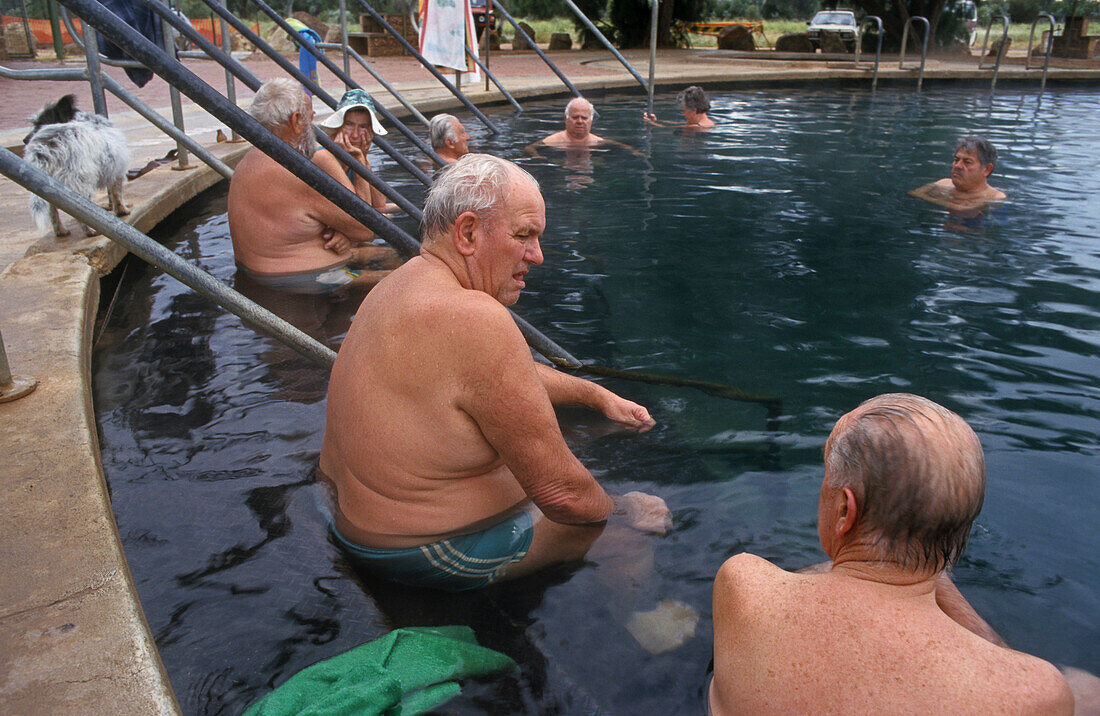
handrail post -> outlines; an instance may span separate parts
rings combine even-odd
[[[51,28],[51,31],[56,58],[60,63],[65,57],[64,46],[56,4],[56,0],[46,0],[46,5]]]
[[[993,68],[990,92],[994,93],[999,69],[1005,53],[1010,21],[1007,15],[998,14],[990,18],[983,43],[981,56],[979,59],[979,69],[983,69],[988,66],[985,63],[985,58],[987,46],[992,25],[995,20],[1001,20],[1003,26],[1000,44],[995,62]]]
[[[36,388],[37,382],[36,378],[25,376],[13,376],[10,370],[2,335],[0,333],[0,403],[9,402],[25,396]]]
[[[231,56],[232,50],[228,24],[222,16],[218,20],[221,33],[221,46],[223,51],[227,56]],[[229,68],[225,66],[226,86],[227,90],[226,95],[227,99],[234,104],[237,104],[235,89],[235,83],[233,75]],[[242,141],[236,131],[231,129],[231,135],[228,141],[235,142]],[[226,0],[217,0],[224,8]]]
[[[1034,33],[1038,23],[1042,19],[1046,19],[1049,24],[1048,40],[1046,46],[1044,57],[1043,69],[1040,92],[1041,95],[1045,90],[1046,77],[1053,46],[1053,40],[1055,29],[1055,21],[1052,15],[1045,13],[1040,13],[1033,22],[1028,42],[1027,53],[1025,57],[1025,70],[1032,69],[1031,62],[1032,44]]]
[[[339,0],[339,17],[341,32],[341,48],[344,73],[350,77],[350,60],[348,52],[348,42],[347,17],[346,0]],[[352,89],[352,86],[345,85],[346,90]],[[322,43],[326,41],[326,38],[321,38]]]
[[[922,88],[923,74],[926,61],[928,44],[930,31],[930,26],[927,18],[920,16],[911,16],[906,22],[903,29],[902,42],[898,66],[899,70],[903,68],[905,58],[909,29],[914,21],[920,21],[924,27],[924,35],[922,47],[921,60],[919,68],[917,88],[919,92]]]
[[[655,63],[656,65],[656,49],[658,32],[659,16],[659,0],[649,0],[651,8],[650,44],[648,86],[647,111],[650,115],[654,115]]]
[[[174,126],[182,133],[186,133],[179,90],[174,86],[169,84],[169,95]],[[175,29],[162,18],[161,23],[164,47],[165,52],[171,57],[175,57],[176,45],[175,39],[176,35]],[[177,162],[172,168],[179,171],[194,168],[189,164],[187,149],[182,142],[177,141]],[[169,4],[169,10],[174,9]]]
[[[95,30],[86,26],[82,26],[86,60],[88,71],[88,79],[92,96],[94,113],[107,117],[108,113],[102,83],[100,77],[101,68],[100,67],[97,36]]]
[[[562,0],[574,13],[581,21],[584,26],[596,36],[598,40],[608,48],[616,59],[621,63],[641,86],[644,89],[648,89],[645,81],[635,70],[629,63],[575,4],[572,0]]]
[[[877,79],[881,55],[883,36],[883,25],[880,17],[871,15],[864,18],[863,22],[860,26],[857,33],[857,40],[855,56],[857,65],[859,65],[862,48],[863,29],[869,22],[873,20],[877,27],[877,40],[872,83],[872,90],[875,90],[877,86]]]
[[[527,43],[563,83],[575,97],[580,97],[581,93],[577,89],[542,51],[537,45],[533,38],[529,37],[519,26],[518,22],[514,19],[500,3],[499,0],[491,0],[495,9],[512,25],[517,35],[523,38]],[[365,0],[359,0],[360,4],[366,5]]]

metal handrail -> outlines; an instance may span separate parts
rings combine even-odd
[[[438,166],[443,166],[447,163],[429,146],[425,143],[402,122],[377,102],[374,110],[388,121],[416,147]],[[346,85],[353,88],[360,88],[359,84],[335,65],[313,42],[299,42],[302,46]],[[251,0],[278,25],[292,37],[298,37],[296,30],[272,8],[263,0]],[[203,0],[209,6],[214,0]]]
[[[188,149],[213,169],[227,179],[232,178],[233,170],[196,141],[182,132],[108,75],[101,75],[103,87],[115,95],[139,114],[163,132],[179,142],[185,143]],[[37,69],[17,70],[0,65],[0,76],[8,79],[28,81],[40,80],[61,81],[78,81],[85,82],[89,79],[87,67],[80,69]]]
[[[331,367],[336,355],[333,351],[282,319],[228,287],[206,272],[188,263],[168,249],[89,200],[79,195],[5,149],[0,147],[0,173],[118,243],[147,262],[161,269],[263,332],[276,338],[309,359],[327,368]]]
[[[542,51],[537,45],[533,38],[529,37],[519,26],[518,22],[511,16],[498,0],[491,0],[495,10],[501,14],[513,27],[517,35],[523,38],[527,43],[563,83],[575,97],[580,97],[581,93],[577,89]],[[365,0],[358,1],[365,6]],[[514,47],[515,41],[512,42]]]
[[[109,12],[96,0],[59,0],[131,56],[142,62],[151,70],[180,89],[205,110],[234,129],[255,146],[375,233],[406,257],[419,252],[419,242],[275,135],[246,113],[211,88],[174,58],[170,56]],[[581,365],[577,359],[513,312],[513,318],[530,346],[554,362],[564,361],[571,366]]]
[[[488,81],[492,81],[500,91],[516,109],[518,112],[522,113],[523,109],[515,99],[508,91],[497,77],[491,73],[486,62],[483,62],[469,46],[464,44],[464,49],[466,53],[474,62],[486,75],[486,92],[488,89]],[[486,58],[490,57],[489,54],[490,33],[486,33]]]
[[[74,42],[82,50],[86,50],[85,43],[82,34],[76,32],[75,26],[72,22],[71,16],[65,7],[61,5],[61,18]],[[144,65],[134,60],[115,60],[97,52],[100,63],[123,68],[144,68]]]
[[[275,50],[234,15],[224,8],[210,0],[207,4],[249,42],[333,110],[337,105],[337,100],[317,84],[303,74],[296,66]],[[225,67],[232,69],[237,78],[246,83],[255,91],[263,83],[239,62],[219,50],[192,28],[184,27],[190,23],[184,23],[176,27]],[[430,186],[433,182],[422,170],[380,137],[375,137],[373,142],[406,171],[426,186]],[[164,13],[163,5],[157,0],[141,0],[171,22],[176,22]],[[322,144],[332,152],[332,147],[324,144],[324,140],[319,136]]]
[[[1047,13],[1040,13],[1033,22],[1029,39],[1025,61],[1025,70],[1032,70],[1031,61],[1032,42],[1037,24],[1042,19],[1046,19],[1049,23],[1048,41],[1044,55],[1043,70],[1040,91],[1041,94],[1045,89],[1045,84],[1050,60],[1052,53],[1055,30],[1056,25],[1053,16]]]
[[[899,70],[904,68],[904,64],[907,45],[907,41],[910,27],[915,21],[919,21],[923,24],[925,32],[922,47],[921,60],[919,70],[917,86],[919,92],[922,86],[923,74],[926,62],[930,28],[927,18],[920,16],[911,16],[904,25],[898,66]]]
[[[646,82],[636,71],[633,67],[618,51],[607,39],[603,34],[584,14],[575,4],[572,0],[562,0],[574,13],[578,17],[588,30],[595,34],[598,40],[608,48],[613,55],[627,70],[641,86],[643,89],[648,91],[648,86]]]
[[[649,70],[647,100],[647,114],[654,115],[654,108],[655,71],[656,57],[656,50],[659,16],[659,0],[649,0],[651,8],[651,15],[649,65]]]
[[[491,133],[498,134],[500,130],[467,98],[415,48],[373,8],[364,0],[358,0],[361,7],[408,52],[424,67],[453,95],[470,111],[474,114]]]
[[[315,135],[322,146],[334,154],[337,159],[376,188],[408,214],[419,221],[421,217],[421,211],[399,193],[379,178],[362,163],[355,159],[319,128],[315,128]],[[175,23],[185,36],[254,91],[258,90],[263,83],[260,79],[231,56],[215,46],[188,24],[173,13],[161,15],[171,23]],[[334,104],[334,100],[280,55],[276,56],[287,65],[295,78],[305,82],[307,87],[316,88],[320,97],[327,97]],[[144,0],[158,13],[164,13],[164,7],[153,0]],[[404,156],[397,152],[396,156],[405,162],[410,163]],[[417,168],[416,170],[430,185],[430,180]],[[232,106],[236,107],[236,102],[231,102]]]
[[[1008,15],[996,15],[990,18],[983,41],[983,44],[978,66],[979,69],[984,69],[990,65],[985,64],[985,60],[991,28],[994,21],[1000,19],[1003,25],[1001,40],[996,59],[994,63],[990,90],[991,94],[995,89],[998,72],[1006,50],[1008,32],[1010,21]]]
[[[858,67],[862,50],[863,27],[873,21],[877,27],[877,41],[872,82],[872,90],[876,89],[881,53],[883,38],[883,25],[881,17],[871,15],[865,17],[857,31],[855,58],[855,62]]]
[[[427,127],[430,121],[408,100],[394,87],[387,81],[353,48],[335,43],[314,43],[319,48],[323,50],[341,50],[352,59],[358,63],[396,99],[415,118]]]

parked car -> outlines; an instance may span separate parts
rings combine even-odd
[[[491,29],[495,31],[499,29],[499,21],[496,17],[491,6],[491,0],[470,0],[472,14],[474,22],[476,34],[480,37],[483,30],[488,22]]]
[[[825,31],[837,32],[850,51],[854,51],[857,39],[858,27],[854,12],[846,10],[829,10],[816,13],[812,20],[807,23],[809,27],[807,33],[811,43],[816,49],[820,47],[820,32]]]

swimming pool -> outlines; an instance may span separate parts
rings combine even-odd
[[[821,560],[815,524],[822,444],[834,420],[866,397],[893,390],[921,393],[959,412],[977,431],[987,452],[988,482],[985,505],[956,576],[962,591],[1013,647],[1100,673],[1100,530],[1097,526],[1100,345],[1100,203],[1098,91],[1056,90],[1037,103],[1034,93],[954,87],[923,93],[828,88],[729,92],[713,96],[717,130],[699,136],[642,127],[640,97],[597,98],[597,133],[635,146],[643,157],[618,149],[574,157],[548,149],[532,158],[523,146],[560,126],[563,101],[531,103],[519,118],[499,116],[502,134],[489,139],[469,121],[474,147],[517,160],[539,178],[547,201],[546,264],[532,272],[516,311],[585,361],[727,383],[783,399],[783,415],[769,427],[762,408],[682,389],[615,381],[609,387],[650,407],[659,425],[645,436],[609,434],[590,415],[563,413],[569,443],[611,492],[643,489],[665,497],[677,521],[673,533],[655,542],[654,577],[627,599],[585,565],[456,599],[362,583],[328,542],[310,476],[320,448],[326,378],[320,370],[163,275],[135,265],[95,352],[95,401],[104,461],[120,530],[143,605],[182,707],[189,713],[235,713],[300,669],[403,625],[467,623],[483,643],[516,657],[521,673],[468,685],[447,713],[691,713],[699,709],[710,648],[710,585],[719,564],[733,552],[752,551],[791,569]],[[906,190],[947,175],[953,139],[966,132],[982,132],[1002,151],[991,183],[1009,193],[1010,201],[973,226],[959,226],[939,208],[904,195]],[[233,271],[222,193],[206,194],[164,225],[177,252],[231,283]],[[653,657],[623,627],[625,613],[674,598],[700,611],[697,635],[680,648]],[[338,346],[355,306],[311,297],[280,300],[276,310],[316,336]],[[421,202],[422,192],[384,162],[381,172]],[[676,117],[670,96],[657,99],[659,116]]]

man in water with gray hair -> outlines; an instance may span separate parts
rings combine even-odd
[[[708,693],[711,713],[938,713],[1073,713],[1074,699],[1064,677],[1048,662],[1010,649],[977,614],[945,574],[965,549],[972,523],[983,506],[985,479],[984,455],[976,434],[958,415],[925,398],[908,394],[889,394],[870,399],[838,420],[824,447],[825,472],[817,514],[819,539],[831,562],[802,573],[791,573],[746,552],[732,557],[720,569],[714,584],[714,676]]]
[[[429,138],[432,149],[445,161],[450,164],[469,153],[468,141],[469,135],[459,120],[452,115],[443,113],[435,116],[429,122]]]
[[[335,488],[334,538],[356,566],[388,580],[451,591],[474,589],[501,579],[515,578],[551,564],[582,559],[613,513],[625,515],[630,527],[662,533],[672,522],[663,500],[636,492],[612,499],[565,444],[552,405],[586,405],[627,429],[645,432],[655,424],[646,409],[598,385],[537,363],[506,307],[518,301],[529,269],[543,262],[540,238],[545,226],[544,204],[535,179],[511,162],[483,154],[470,154],[441,170],[425,203],[421,253],[381,281],[365,298],[340,349],[330,379],[320,472]]]
[[[371,241],[373,233],[258,148],[253,147],[245,155],[235,169],[228,191],[228,220],[237,266],[262,285],[294,293],[327,293],[354,285],[370,285],[378,280],[380,272],[357,271],[348,266],[354,256],[351,245]],[[313,112],[311,101],[298,83],[288,77],[265,82],[254,97],[248,111],[258,121],[309,159],[316,147],[312,124]]]
[[[909,195],[935,203],[951,210],[964,212],[979,210],[989,203],[1006,199],[1006,194],[988,185],[987,180],[996,165],[997,149],[987,140],[978,136],[966,136],[959,139],[955,145],[951,176],[910,191]]]

